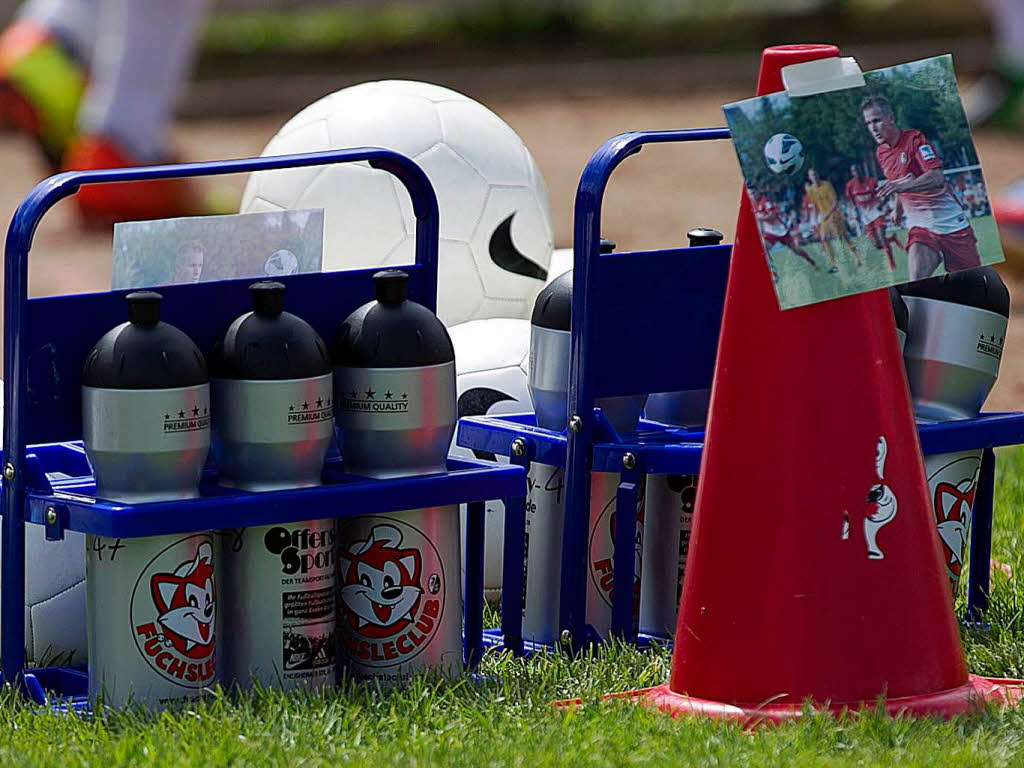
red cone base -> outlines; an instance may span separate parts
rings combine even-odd
[[[981,677],[969,674],[967,682],[958,687],[929,694],[909,696],[883,700],[881,704],[887,714],[894,716],[900,715],[949,717],[979,712],[987,703],[1009,706],[1024,698],[1024,681]],[[800,717],[804,711],[802,704],[730,704],[685,696],[671,690],[668,683],[624,695],[674,716],[699,715],[751,724],[758,722],[780,722]],[[821,705],[812,704],[812,709],[838,714],[844,711],[869,710],[877,706],[875,701],[831,702]]]
[[[967,682],[955,688],[928,694],[885,699],[880,704],[889,716],[938,716],[949,718],[957,715],[977,713],[987,705],[1011,706],[1024,699],[1024,680],[984,677],[969,675]],[[608,694],[604,698],[636,701],[665,713],[672,717],[699,716],[738,722],[746,726],[783,722],[801,717],[804,713],[803,704],[731,704],[692,697],[677,693],[667,683],[660,686],[628,692]],[[811,705],[813,710],[838,715],[845,711],[871,710],[877,706],[877,702],[867,701],[833,702]],[[582,704],[580,698],[555,702],[558,708],[573,708]]]

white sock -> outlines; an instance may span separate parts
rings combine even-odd
[[[167,151],[169,127],[180,93],[191,68],[201,21],[209,6],[208,0],[99,0],[98,29],[90,82],[79,115],[79,127],[83,132],[102,135],[114,139],[138,159],[148,162],[160,159]]]

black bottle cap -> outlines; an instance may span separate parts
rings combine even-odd
[[[599,254],[609,254],[615,251],[617,246],[615,242],[609,239],[601,238],[599,242]]]
[[[373,275],[376,300],[359,307],[343,321],[334,337],[331,350],[334,365],[358,368],[388,368],[421,367],[452,362],[455,358],[454,348],[446,329],[436,315],[424,306],[406,298],[407,273],[399,270],[386,270]]]
[[[393,305],[399,304],[406,299],[406,288],[408,280],[408,274],[400,270],[387,270],[376,273],[373,277],[375,292],[375,297],[378,302]]]
[[[573,272],[569,270],[553,280],[537,296],[531,318],[531,324],[537,327],[563,331],[571,331],[571,315]]]
[[[907,306],[902,296],[895,287],[889,287],[889,295],[897,329],[907,333],[909,326],[909,314]]]
[[[138,325],[151,326],[159,322],[160,313],[159,308],[162,295],[153,291],[136,291],[127,295],[129,321]]]
[[[909,283],[900,290],[903,295],[940,300],[990,311],[1005,317],[1009,317],[1010,301],[1009,292],[997,272],[992,267],[986,266]]]
[[[210,355],[211,374],[216,378],[243,380],[284,380],[313,378],[331,373],[331,362],[325,343],[312,327],[296,315],[283,311],[285,286],[279,282],[261,281],[249,286],[253,310],[238,317],[228,328],[223,339],[216,344]]]
[[[720,244],[724,239],[724,235],[720,232],[711,228],[699,227],[689,231],[687,235],[690,247],[694,247],[716,245]]]
[[[256,314],[262,317],[275,317],[283,312],[285,286],[281,283],[274,281],[260,281],[249,286],[253,309]]]
[[[83,385],[96,388],[115,389],[166,389],[199,385],[209,381],[205,359],[193,341],[179,329],[159,319],[160,294],[148,290],[127,294],[129,321],[113,328],[98,341],[87,357],[83,371]]]

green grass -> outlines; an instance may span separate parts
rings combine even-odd
[[[994,711],[952,721],[889,719],[874,712],[836,720],[820,715],[750,734],[732,725],[698,719],[674,720],[632,705],[598,702],[599,694],[661,683],[668,677],[669,656],[663,651],[640,652],[615,644],[587,657],[557,656],[526,661],[490,653],[480,667],[480,679],[448,683],[419,678],[402,690],[386,692],[365,683],[320,695],[292,695],[263,691],[236,698],[220,694],[159,714],[105,711],[91,718],[42,713],[8,692],[0,695],[0,765],[133,765],[264,765],[429,766],[442,764],[512,766],[743,765],[974,766],[1024,765],[1024,710]],[[1024,564],[1024,448],[998,452],[993,556],[1013,569],[1014,576],[995,575],[989,631],[964,631],[964,643],[973,672],[999,676],[1024,675],[1024,627],[1021,616]],[[556,711],[547,702],[572,696],[582,696],[587,705],[571,712]]]
[[[824,272],[830,264],[823,248],[818,242],[803,246],[823,270],[818,273],[787,247],[778,247],[772,251],[772,258],[781,279],[780,285],[785,289],[782,298],[785,307],[794,307],[825,300],[873,287],[905,283],[909,280],[907,253],[899,248],[893,248],[897,270],[890,271],[885,253],[877,249],[867,234],[851,240],[862,264],[858,267],[853,256],[842,240],[832,240],[832,246],[839,271],[835,275]],[[1002,252],[994,217],[986,216],[971,219],[983,264],[992,263],[993,255]],[[893,231],[900,242],[907,243],[907,229]],[[941,266],[936,274],[943,274]]]

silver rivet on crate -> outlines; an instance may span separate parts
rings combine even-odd
[[[4,479],[10,480],[14,479],[15,475],[15,470],[13,465],[9,462],[4,465],[3,473]]]
[[[636,458],[634,454],[630,452],[626,452],[622,457],[622,466],[627,470],[633,470],[636,466]]]
[[[46,521],[48,525],[56,525],[58,521],[58,514],[56,509],[51,506],[46,509]]]
[[[571,432],[578,433],[582,429],[583,423],[581,417],[577,415],[573,415],[570,419],[568,425]]]
[[[525,455],[527,446],[525,441],[521,438],[515,438],[511,444],[511,451],[514,456],[521,457]]]

